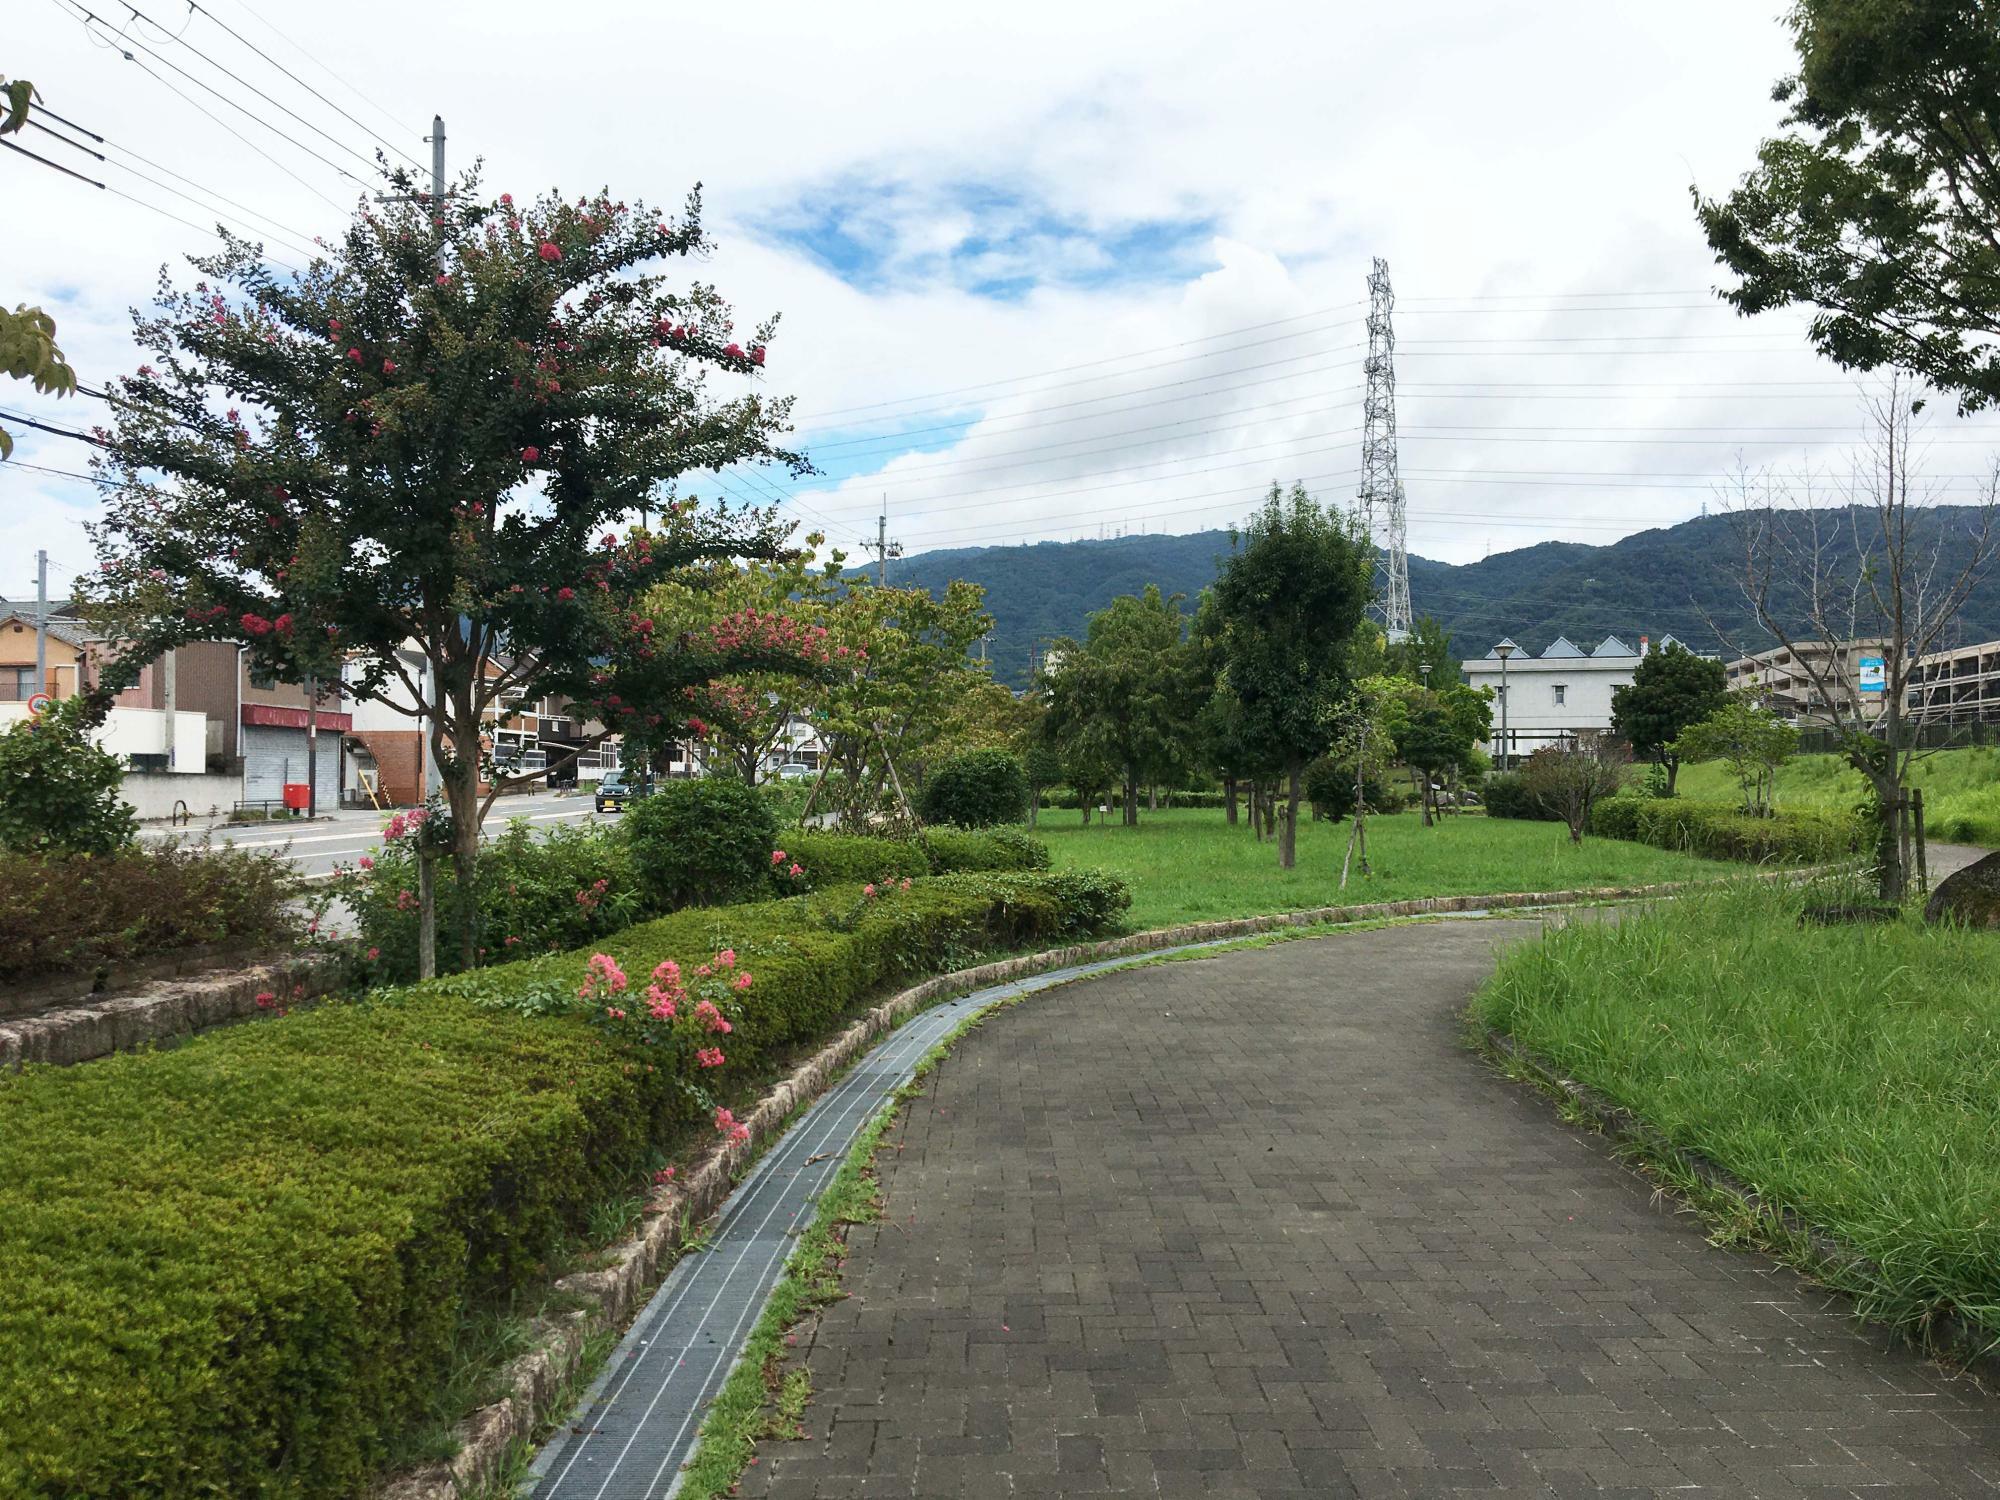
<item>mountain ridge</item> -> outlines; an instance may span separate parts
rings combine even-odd
[[[1770,645],[1739,586],[1744,553],[1736,516],[1717,515],[1638,532],[1604,545],[1549,540],[1461,565],[1409,557],[1413,609],[1444,622],[1462,659],[1480,655],[1504,635],[1537,653],[1559,634],[1587,648],[1611,634],[1636,644],[1638,637],[1671,634],[1699,651]],[[891,582],[938,590],[956,577],[982,584],[996,625],[987,647],[995,676],[1018,688],[1029,680],[1032,658],[1051,638],[1082,635],[1089,613],[1150,583],[1186,597],[1190,610],[1230,548],[1230,533],[1212,531],[940,550],[902,559]],[[1965,642],[2000,638],[2000,570],[1989,569],[1961,612],[1956,638]],[[1973,535],[1982,512],[1978,507],[1940,506],[1917,512],[1920,528],[1941,527],[1946,537]]]

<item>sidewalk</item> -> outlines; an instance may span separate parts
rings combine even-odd
[[[1114,974],[1001,1012],[959,1042],[880,1158],[884,1221],[853,1230],[844,1299],[799,1333],[814,1392],[803,1442],[767,1441],[741,1492],[770,1497],[1054,1495],[1409,1496],[1445,1495],[1990,1496],[2000,1480],[2000,1407],[1979,1389],[1854,1326],[1847,1308],[1764,1258],[1720,1249],[1590,1137],[1560,1125],[1543,1099],[1493,1073],[1460,1044],[1458,1010],[1502,943],[1533,935],[1535,922],[1395,927]]]

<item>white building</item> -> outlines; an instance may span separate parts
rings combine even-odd
[[[1586,730],[1605,731],[1612,727],[1612,697],[1616,688],[1630,684],[1650,642],[1642,636],[1637,650],[1613,635],[1587,653],[1560,635],[1538,657],[1527,653],[1505,639],[1483,657],[1462,662],[1461,669],[1472,688],[1492,688],[1494,738],[1484,747],[1498,765],[1513,765],[1536,750]],[[1503,719],[1511,746],[1503,761],[1498,743]],[[1673,642],[1671,636],[1660,639],[1659,650]]]

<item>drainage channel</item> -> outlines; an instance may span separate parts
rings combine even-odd
[[[1218,939],[1064,968],[975,992],[929,1009],[884,1038],[794,1124],[727,1199],[703,1251],[682,1256],[614,1351],[576,1412],[533,1463],[524,1488],[537,1500],[650,1500],[674,1494],[708,1404],[721,1389],[779,1276],[798,1234],[861,1130],[912,1075],[923,1056],[968,1016],[994,1004],[1155,957],[1222,946],[1237,939]]]

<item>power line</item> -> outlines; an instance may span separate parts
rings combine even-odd
[[[256,86],[185,40],[184,36],[167,33],[176,44],[190,52],[236,84],[252,93],[331,144],[359,161],[370,170],[379,170],[379,164],[357,151],[345,142]],[[136,19],[142,20],[161,31],[166,30],[128,0],[115,0]],[[149,48],[145,48],[144,43],[134,42],[169,67],[176,66]],[[190,14],[202,8],[190,1]],[[182,73],[192,81],[196,81],[191,74]],[[218,91],[218,97],[223,97]]]
[[[401,121],[342,76],[336,73],[322,61],[255,10],[244,0],[236,0],[240,9],[328,77],[376,112],[393,129],[405,128]]]
[[[107,447],[108,443],[94,435],[65,428],[46,423],[21,413],[0,409],[0,419],[21,424],[50,434],[65,437],[84,442],[97,447]]]
[[[199,13],[255,54],[364,132],[368,137],[389,148],[420,171],[429,171],[428,164],[420,162],[365,125],[354,116],[265,52],[195,0],[189,0],[191,13]]]
[[[280,138],[363,188],[368,186],[347,169],[284,131],[204,80],[194,76],[135,38],[132,44],[163,65],[212,95]],[[119,53],[163,84],[165,80],[141,63],[124,46],[125,38],[122,33],[112,32],[112,40],[101,44]],[[108,24],[77,0],[54,0],[60,6],[68,6],[81,13],[82,23],[88,33],[92,26],[108,28]]]

